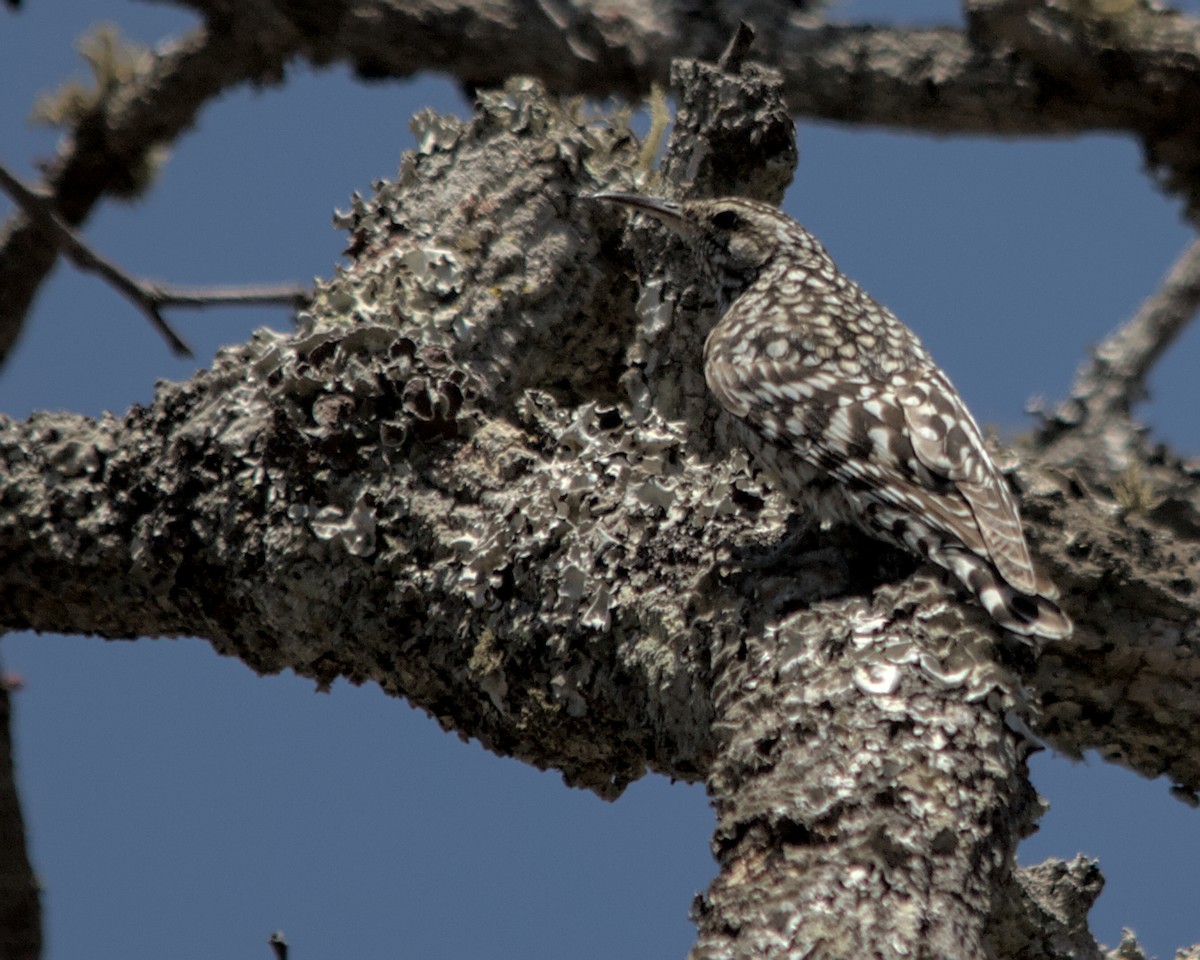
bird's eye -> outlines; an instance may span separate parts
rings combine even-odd
[[[713,226],[721,230],[732,230],[741,224],[741,218],[734,210],[726,209],[717,212],[711,216],[710,221]]]

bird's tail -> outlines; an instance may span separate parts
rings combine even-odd
[[[951,571],[977,598],[986,611],[999,626],[1017,635],[1048,640],[1062,640],[1071,636],[1073,629],[1071,620],[1054,601],[1056,594],[1052,585],[1043,578],[1039,578],[1039,593],[1032,595],[1017,591],[1004,580],[990,562],[974,553],[957,551],[947,551],[946,560]]]

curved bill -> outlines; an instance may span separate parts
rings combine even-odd
[[[616,192],[602,192],[589,195],[590,199],[606,201],[620,204],[650,215],[667,225],[678,229],[684,222],[682,205],[674,201],[628,193]]]

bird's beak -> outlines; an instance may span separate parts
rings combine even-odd
[[[681,204],[673,201],[627,193],[613,192],[601,192],[590,195],[590,199],[606,201],[624,205],[654,217],[667,226],[677,231],[681,231],[685,223]]]

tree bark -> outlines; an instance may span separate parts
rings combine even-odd
[[[262,332],[186,383],[161,385],[152,404],[100,422],[56,413],[0,423],[1,624],[5,627],[120,637],[199,635],[258,670],[375,683],[433,714],[444,727],[611,798],[648,770],[707,784],[717,808],[718,879],[697,905],[697,957],[1090,956],[1097,950],[1080,921],[1099,887],[1087,863],[1016,871],[1012,852],[1038,812],[1024,769],[1034,727],[1069,754],[1094,745],[1147,775],[1168,774],[1186,796],[1200,788],[1200,706],[1179,692],[1197,683],[1196,474],[1164,453],[1147,478],[1163,498],[1153,510],[1131,513],[1031,448],[1018,471],[1027,525],[1079,629],[1033,664],[936,574],[847,530],[790,534],[790,507],[763,486],[727,439],[700,372],[700,349],[712,315],[687,258],[661,234],[585,197],[601,187],[702,194],[717,189],[778,199],[795,156],[783,82],[772,71],[683,63],[673,73],[680,117],[658,173],[619,114],[603,120],[523,79],[482,94],[471,122],[425,114],[417,120],[421,145],[392,182],[345,214],[352,264],[319,289],[292,336]]]
[[[207,0],[176,0],[204,17],[203,27],[153,53],[110,42],[134,66],[127,77],[101,76],[85,107],[61,119],[67,131],[58,157],[47,168],[44,187],[49,202],[68,226],[79,226],[104,197],[129,196],[146,188],[165,148],[190,129],[204,105],[232,87],[277,83],[297,58],[318,67],[345,62],[364,78],[406,77],[427,69],[452,75],[469,91],[501,84],[514,75],[536,76],[552,93],[637,99],[668,82],[674,58],[715,58],[738,23],[749,22],[759,30],[753,58],[780,70],[784,100],[795,115],[899,130],[996,136],[1066,136],[1101,130],[1129,134],[1142,145],[1148,168],[1164,188],[1181,197],[1190,220],[1200,224],[1200,33],[1196,20],[1144,0],[1107,7],[1077,0],[976,0],[966,3],[967,27],[910,28],[829,22],[815,12],[821,4],[788,0],[739,0],[701,5],[677,0],[637,3],[546,0],[344,0],[317,5]],[[0,230],[0,364],[10,355],[34,298],[56,261],[58,250],[42,229],[21,217],[12,217]]]

